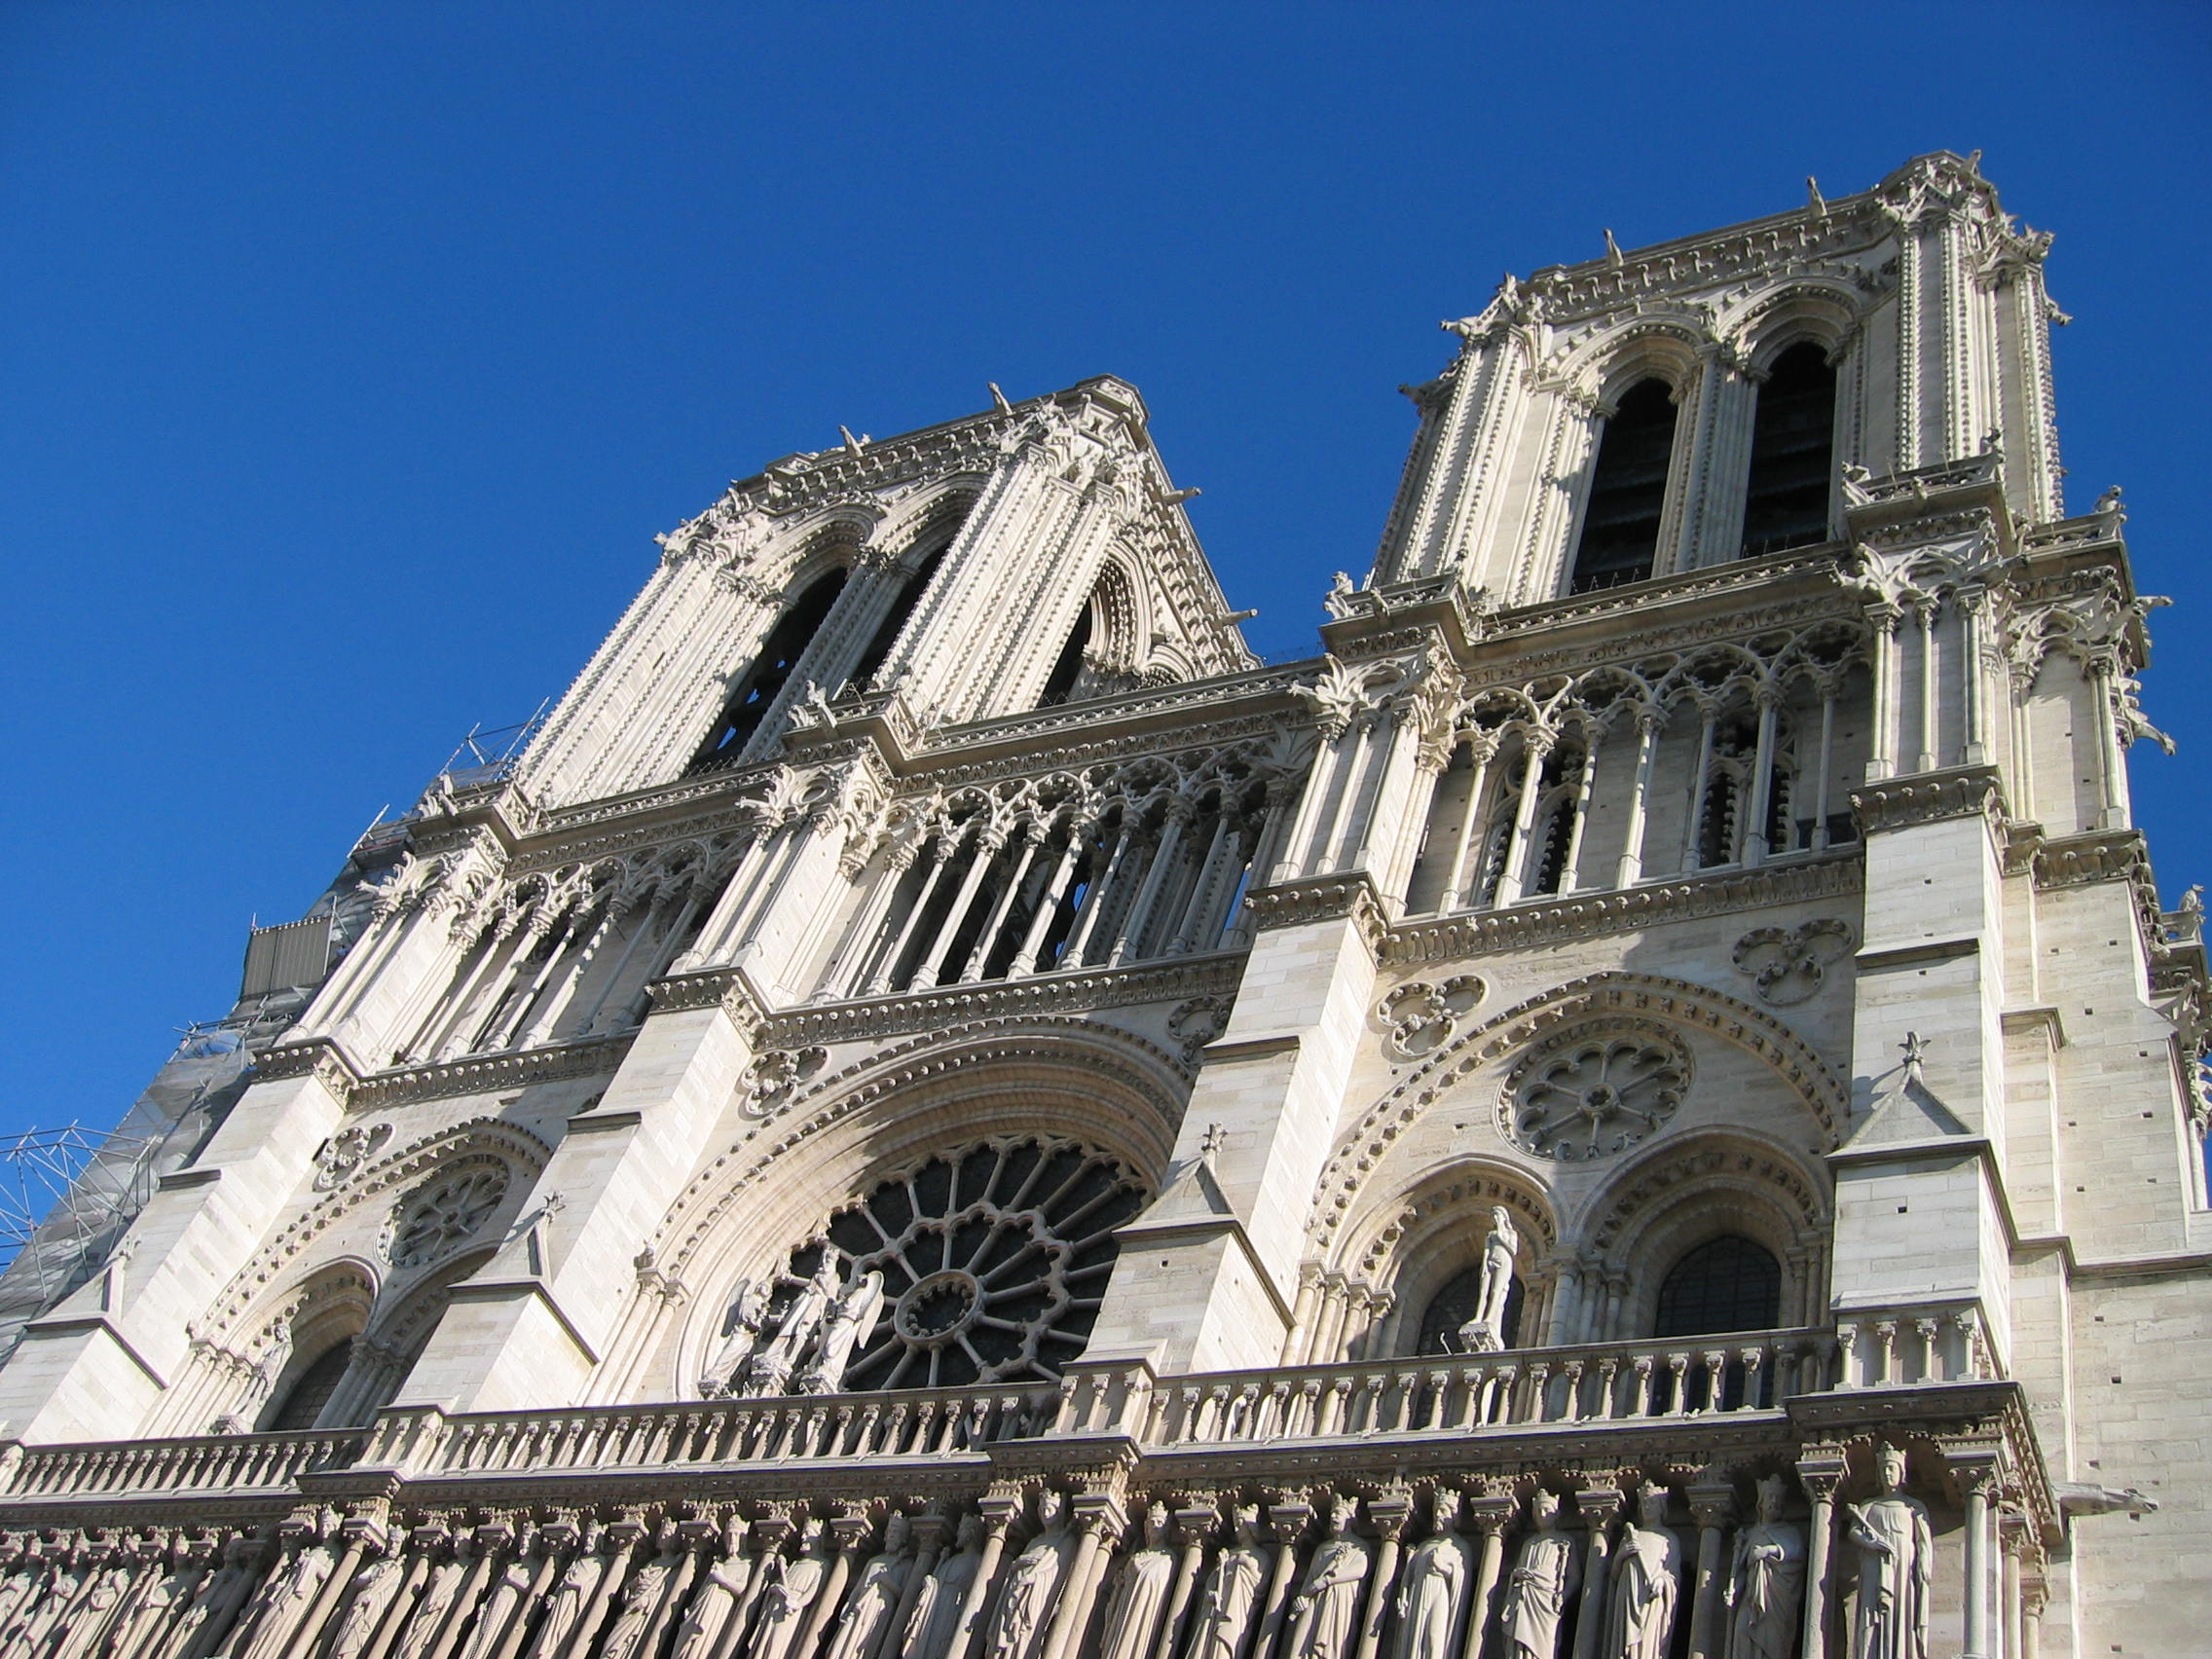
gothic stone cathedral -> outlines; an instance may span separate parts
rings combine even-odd
[[[2081,517],[2062,510],[2042,236],[2016,224],[1971,160],[1930,155],[1862,194],[1502,284],[1415,400],[1419,426],[1368,579],[1332,588],[1318,656],[1270,667],[1246,649],[1126,384],[1109,377],[903,436],[778,460],[673,533],[644,590],[513,764],[451,772],[351,852],[308,967],[248,1012],[240,1087],[180,1128],[129,1229],[25,1322],[0,1375],[0,1655],[90,1659],[1900,1659],[2204,1651],[2212,1448],[2200,910],[2161,912],[2126,790],[2148,643],[2115,491]]]

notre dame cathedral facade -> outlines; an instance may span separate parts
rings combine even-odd
[[[254,1004],[240,1088],[186,1129],[118,1242],[24,1322],[0,1376],[0,1655],[86,1659],[1994,1659],[2196,1650],[2212,1589],[2212,1224],[2202,1173],[2205,970],[2196,903],[2162,911],[2127,797],[2147,639],[2115,491],[2077,517],[2062,509],[2044,255],[1970,160],[1930,155],[1862,194],[1501,284],[1414,400],[1419,425],[1368,578],[1331,587],[1317,655],[1268,666],[1246,648],[1126,384],[1102,379],[905,435],[778,460],[669,535],[645,587],[513,764],[452,772],[351,852],[291,994]]]

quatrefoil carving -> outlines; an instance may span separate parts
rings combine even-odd
[[[792,1051],[768,1051],[756,1058],[743,1094],[741,1109],[749,1117],[764,1117],[778,1108],[805,1082],[812,1078],[828,1060],[827,1051],[817,1046]]]
[[[1401,984],[1382,999],[1376,1011],[1376,1018],[1385,1031],[1385,1048],[1396,1059],[1407,1060],[1431,1052],[1453,1037],[1462,1016],[1479,1005],[1487,993],[1487,984],[1477,976],[1459,976],[1434,983],[1417,980]]]
[[[1793,929],[1762,928],[1744,935],[1734,948],[1732,959],[1738,971],[1752,977],[1757,994],[1770,1004],[1788,1005],[1805,1001],[1822,987],[1826,967],[1850,953],[1856,941],[1852,928],[1840,918],[1820,918],[1806,922]]]

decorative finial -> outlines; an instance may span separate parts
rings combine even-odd
[[[1827,205],[1814,175],[1807,175],[1806,181],[1808,188],[1808,206],[1810,211],[1820,217],[1826,217]]]
[[[1605,228],[1604,232],[1607,263],[1614,268],[1620,268],[1624,262],[1623,254],[1610,228]]]
[[[1211,1167],[1219,1153],[1226,1148],[1228,1136],[1226,1127],[1219,1123],[1208,1124],[1201,1141],[1201,1160]]]
[[[1916,1031],[1908,1031],[1901,1045],[1907,1084],[1921,1083],[1925,1058],[1930,1045],[1929,1040]]]

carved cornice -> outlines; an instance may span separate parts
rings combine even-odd
[[[1967,766],[1928,772],[1867,784],[1850,797],[1863,835],[1958,818],[1980,817],[2002,827],[2007,811],[2001,777],[1994,766]]]
[[[1380,958],[1388,927],[1373,880],[1364,869],[1337,874],[1313,876],[1248,890],[1245,901],[1251,924],[1256,930],[1270,930],[1344,918],[1351,918],[1371,952]]]
[[[2039,840],[2032,849],[2030,866],[2038,890],[2062,889],[2118,880],[2141,881],[2150,875],[2146,842],[2141,830],[2128,828]]]
[[[319,1037],[276,1045],[263,1051],[253,1064],[256,1083],[313,1076],[345,1107],[349,1105],[362,1081],[361,1074],[334,1040]]]
[[[1115,969],[1076,970],[1010,981],[945,986],[898,996],[790,1010],[769,1016],[763,1029],[768,1045],[778,1049],[824,1046],[917,1031],[937,1030],[970,1020],[1038,1014],[1068,1014],[1095,1008],[1126,1008],[1234,992],[1241,975],[1245,952],[1232,951],[1148,962]]]
[[[1563,942],[1731,912],[1858,894],[1864,880],[1858,848],[1833,851],[1816,860],[1693,876],[1633,888],[1513,905],[1503,909],[1399,924],[1388,931],[1381,953],[1388,963],[1446,963],[1540,944]]]
[[[629,1033],[392,1070],[373,1075],[355,1086],[350,1103],[355,1111],[493,1091],[574,1078],[608,1075],[617,1068],[636,1036]]]

